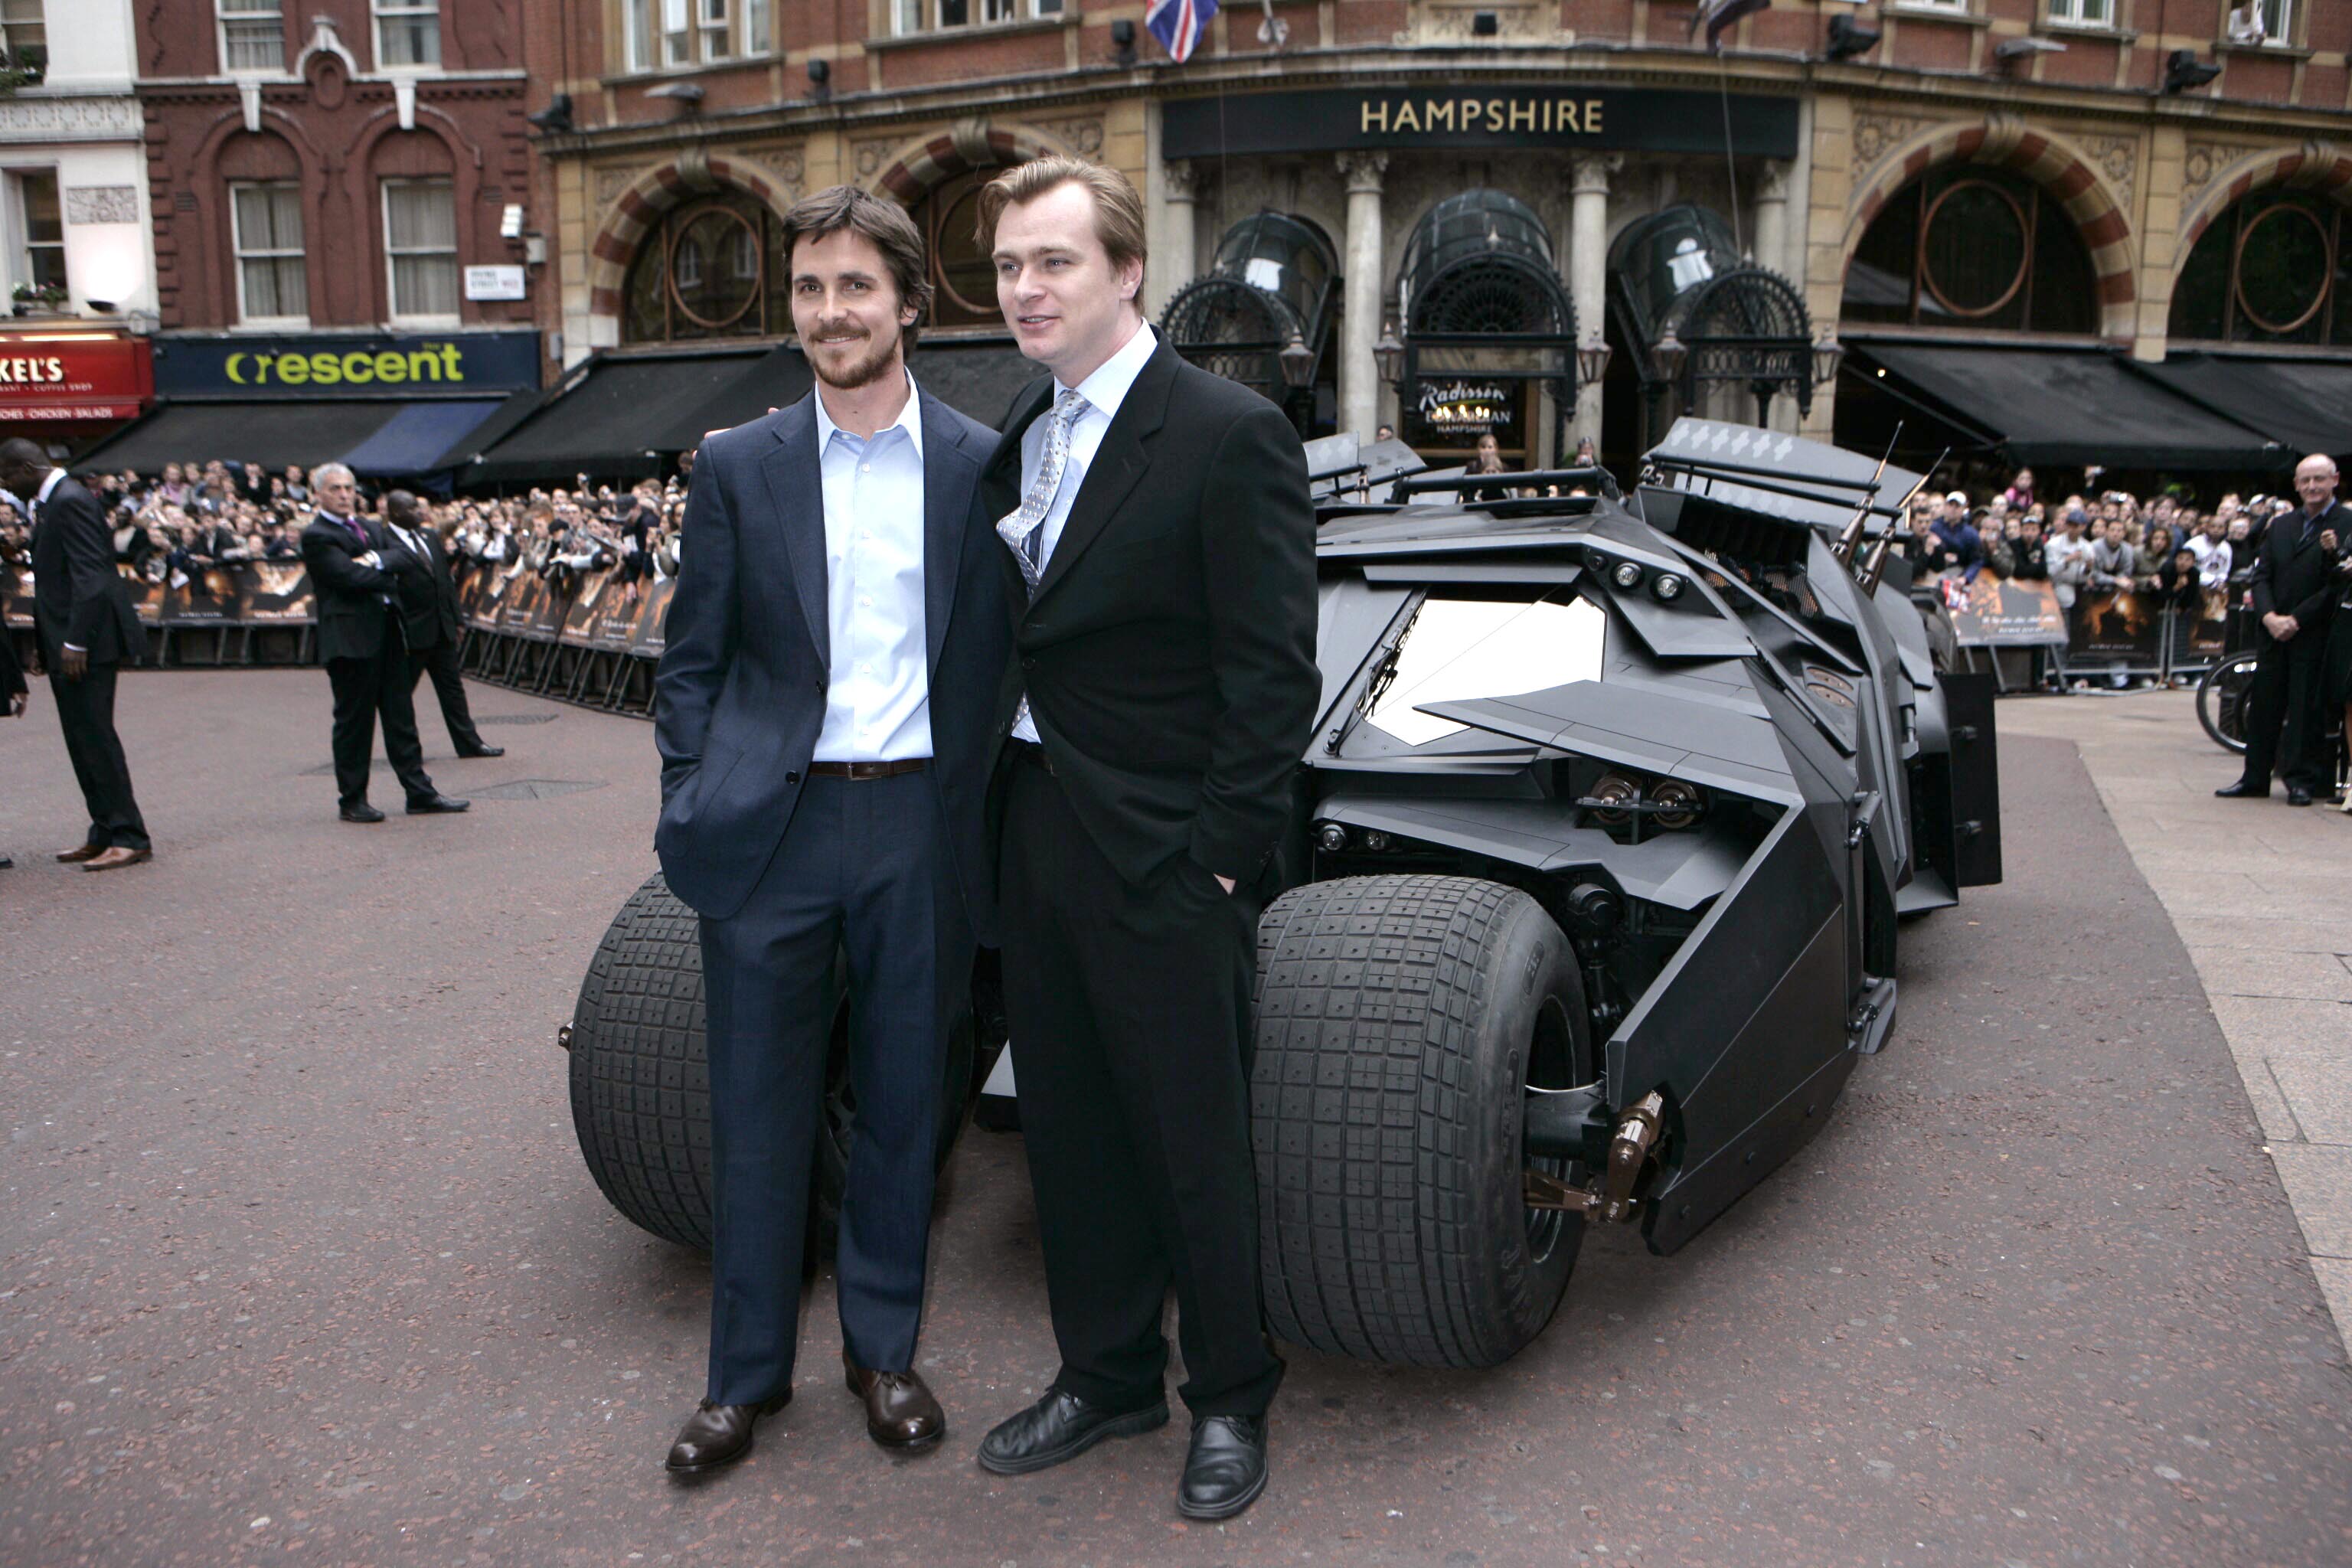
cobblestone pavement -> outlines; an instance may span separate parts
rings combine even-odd
[[[1652,1258],[1630,1233],[1594,1233],[1560,1314],[1528,1352],[1483,1374],[1381,1369],[1290,1351],[1268,1498],[1226,1527],[1185,1527],[1171,1505],[1185,1424],[1020,1481],[987,1477],[971,1453],[990,1421],[1034,1395],[1055,1368],[1017,1137],[968,1134],[939,1226],[923,1363],[954,1424],[940,1452],[895,1461],[872,1449],[833,1370],[838,1342],[824,1277],[806,1322],[799,1396],[740,1468],[693,1491],[667,1483],[658,1458],[699,1391],[708,1269],[606,1208],[576,1154],[554,1036],[609,914],[648,870],[656,788],[648,728],[477,688],[508,742],[503,761],[453,763],[429,719],[437,782],[479,803],[466,817],[336,823],[320,672],[137,674],[123,683],[123,731],[160,858],[100,878],[47,861],[81,826],[47,698],[1,733],[0,1026],[0,1564],[349,1563],[1528,1564],[2340,1564],[2352,1559],[2352,1382],[2264,1134],[2192,961],[2067,742],[2027,738],[2040,708],[2003,742],[2010,881],[1903,931],[1903,1015],[1886,1053],[1863,1064],[1820,1139],[1675,1258]],[[2189,929],[2197,953],[2229,949],[2213,922],[2262,917],[2248,900]],[[2231,835],[2307,825],[2252,806]]]
[[[2210,742],[2198,724],[2192,692],[2006,703],[2000,718],[2009,733],[2063,736],[2075,742],[2117,832],[2179,933],[2233,1054],[2270,1155],[2285,1184],[2339,1331],[2352,1321],[2352,821],[2324,805],[2291,810],[2280,792],[2268,801],[2217,800],[2211,792],[2239,776],[2241,758]]]

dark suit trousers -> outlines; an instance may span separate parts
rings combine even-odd
[[[2279,776],[2287,786],[2323,792],[2332,780],[2331,760],[2325,755],[2326,718],[2324,704],[2326,626],[2306,626],[2284,644],[2263,637],[2260,647],[2246,731],[2248,743],[2242,782],[2266,792],[2274,763]]]
[[[86,842],[92,846],[148,849],[152,847],[135,798],[125,756],[113,721],[118,667],[112,663],[90,662],[81,681],[71,681],[57,669],[54,652],[49,657],[51,687],[66,746],[90,818]]]
[[[453,750],[461,754],[478,751],[485,745],[472,720],[461,672],[461,647],[455,640],[445,637],[436,640],[429,648],[408,655],[408,680],[412,694],[420,676],[429,672]]]
[[[337,658],[326,661],[334,701],[332,744],[340,802],[346,806],[367,800],[370,765],[377,721],[381,720],[386,755],[408,798],[426,797],[437,792],[425,770],[410,692],[411,685],[402,635],[396,624],[388,624],[374,658]]]
[[[1022,755],[1007,762],[1002,910],[1006,999],[1024,1136],[1034,1185],[1052,1318],[1063,1362],[1056,1386],[1108,1409],[1130,1410],[1160,1401],[1169,1351],[1160,1328],[1168,1289],[1175,1289],[1186,1381],[1179,1391],[1195,1415],[1263,1414],[1284,1373],[1262,1333],[1255,1183],[1250,1138],[1248,1054],[1257,906],[1247,894],[1227,895],[1205,868],[1183,857],[1144,888],[1128,884],[1097,848],[1053,776]]]
[[[812,776],[803,785],[784,836],[741,911],[700,922],[712,1131],[713,1291],[708,1396],[717,1404],[752,1404],[789,1390],[795,1355],[809,1179],[820,1125],[835,1002],[835,952],[846,958],[849,1067],[855,1114],[836,1258],[840,1318],[848,1353],[864,1368],[910,1371],[922,1310],[947,1025],[967,994],[973,947],[953,882],[936,780],[920,772],[869,781]]]

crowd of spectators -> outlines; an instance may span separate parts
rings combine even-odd
[[[583,474],[572,488],[537,489],[509,499],[426,501],[460,583],[478,571],[532,571],[565,589],[583,574],[609,568],[633,598],[644,584],[675,576],[686,489],[680,479],[642,481],[632,488],[593,484]],[[77,476],[109,511],[119,567],[146,582],[184,585],[203,570],[238,563],[299,561],[299,536],[316,510],[307,473],[297,466],[271,475],[256,464],[212,461],[165,464],[159,473],[80,471]],[[27,545],[27,523],[0,500],[0,559],[22,561]],[[381,496],[362,491],[362,509],[375,515]]]

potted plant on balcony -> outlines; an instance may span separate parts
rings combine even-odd
[[[28,282],[17,282],[12,290],[13,314],[19,317],[38,313],[60,312],[65,309],[68,297],[68,291],[63,285],[53,283],[37,285]]]

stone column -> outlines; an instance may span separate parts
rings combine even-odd
[[[1381,384],[1373,353],[1382,324],[1388,281],[1383,271],[1382,194],[1387,155],[1374,151],[1339,153],[1337,162],[1347,186],[1344,333],[1339,372],[1339,426],[1369,442],[1380,424]]]
[[[1790,188],[1790,166],[1786,161],[1768,160],[1761,163],[1755,195],[1755,263],[1794,280],[1787,251],[1787,216]]]
[[[1570,285],[1580,343],[1606,336],[1606,273],[1608,197],[1612,176],[1624,166],[1622,153],[1580,153],[1572,160],[1570,264]],[[1601,439],[1601,399],[1598,386],[1579,390],[1576,412],[1571,424],[1573,440]]]
[[[1161,308],[1195,278],[1196,218],[1196,169],[1187,161],[1165,162],[1161,168],[1164,210],[1163,231],[1160,250],[1152,269],[1160,275]]]

